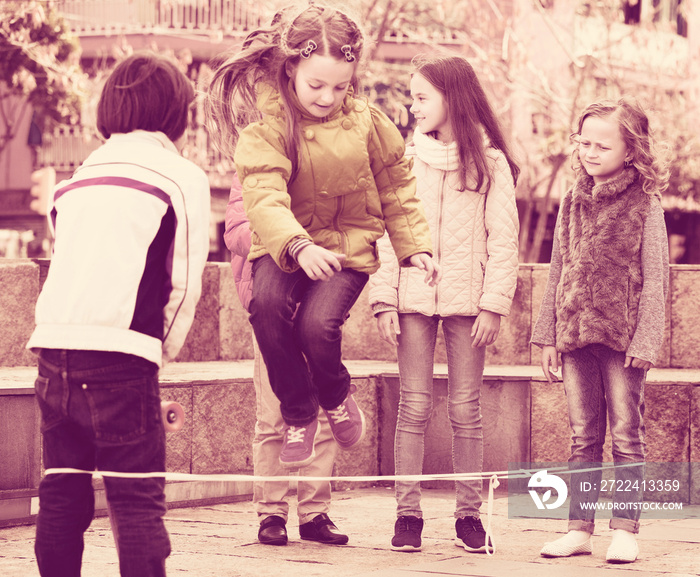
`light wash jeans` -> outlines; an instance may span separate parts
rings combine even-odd
[[[593,344],[562,355],[562,377],[567,398],[570,424],[572,432],[572,446],[569,461],[571,470],[601,467],[607,420],[609,419],[612,442],[612,456],[615,464],[645,463],[644,397],[645,371],[631,367],[624,369],[625,353],[615,351],[604,345]],[[615,469],[615,485],[629,490],[615,492],[613,498],[614,507],[610,529],[622,529],[635,533],[639,531],[640,509],[624,508],[627,503],[637,503],[643,500],[642,482],[644,477],[644,465]],[[571,474],[571,495],[569,515],[569,530],[580,530],[593,533],[595,509],[586,507],[598,502],[602,472],[598,471]]]
[[[486,347],[472,348],[470,334],[476,317],[458,316],[441,317],[418,314],[400,314],[399,319],[401,332],[398,336],[398,360],[400,379],[400,396],[395,443],[395,471],[397,475],[417,475],[422,473],[425,429],[432,413],[433,399],[433,362],[438,326],[441,320],[445,338],[448,362],[448,414],[452,428],[452,454],[454,473],[481,472],[483,463],[483,437],[480,404],[480,398]],[[470,481],[456,481],[456,506],[455,517],[478,517],[481,503],[482,480]],[[397,516],[410,515],[422,517],[420,503],[421,491],[419,482],[396,481]]]
[[[256,422],[253,443],[253,462],[255,475],[266,476],[288,476],[288,470],[282,467],[279,460],[285,426],[280,409],[280,403],[271,388],[266,368],[254,338],[254,384],[256,395]],[[314,447],[315,457],[311,464],[300,470],[297,486],[297,512],[300,524],[308,522],[321,513],[328,514],[331,500],[331,481],[304,481],[303,476],[331,476],[338,447],[334,439],[324,411],[319,410],[319,430]],[[256,511],[261,520],[274,514],[288,521],[290,500],[294,490],[293,485],[286,481],[255,481],[253,499]]]

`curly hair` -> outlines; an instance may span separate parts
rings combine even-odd
[[[251,122],[259,120],[261,116],[256,104],[256,86],[260,83],[268,84],[278,90],[285,111],[286,131],[286,153],[292,164],[292,180],[298,171],[300,132],[289,81],[301,58],[309,56],[309,43],[314,46],[312,53],[358,63],[361,58],[364,40],[361,30],[351,18],[339,10],[312,3],[299,14],[293,7],[282,8],[274,17],[269,27],[256,30],[247,36],[240,51],[229,51],[214,64],[215,72],[207,89],[206,108],[206,124],[214,143],[222,153],[232,156],[241,130]],[[359,89],[359,81],[356,72],[349,84],[356,93]]]
[[[643,190],[648,195],[660,197],[668,187],[669,179],[669,172],[667,164],[659,153],[653,132],[647,115],[642,107],[636,100],[628,98],[622,98],[616,101],[612,100],[600,100],[589,105],[584,109],[579,118],[577,131],[570,135],[576,145],[572,153],[572,166],[577,175],[585,174],[579,155],[578,138],[581,133],[584,121],[589,117],[608,118],[617,122],[624,142],[632,156],[631,163],[640,175]]]

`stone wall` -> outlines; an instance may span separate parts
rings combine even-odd
[[[229,266],[225,263],[208,263],[203,276],[203,292],[191,331],[177,361],[201,361],[249,359],[253,357],[250,326],[247,317],[238,300]],[[0,321],[4,329],[0,335],[0,366],[25,366],[34,364],[33,354],[23,349],[34,327],[34,306],[48,267],[48,261],[25,260],[0,260]],[[672,265],[664,342],[657,367],[700,368],[700,295],[700,265]],[[538,364],[539,349],[528,343],[547,279],[548,264],[525,264],[520,266],[517,289],[511,313],[502,323],[501,333],[496,343],[487,349],[487,365],[521,365]],[[369,309],[366,289],[353,308],[344,330],[344,358],[356,360],[395,360],[395,350],[378,337],[375,322]],[[446,362],[440,334],[435,361]]]

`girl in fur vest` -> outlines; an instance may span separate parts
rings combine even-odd
[[[556,225],[548,283],[531,341],[542,348],[542,369],[549,383],[557,380],[558,356],[561,352],[562,379],[567,399],[572,438],[570,469],[597,469],[571,474],[568,534],[544,545],[541,554],[549,558],[591,553],[591,536],[594,530],[594,513],[602,477],[601,465],[607,417],[610,423],[614,464],[640,465],[615,468],[615,482],[633,490],[615,492],[613,515],[609,525],[614,534],[606,556],[607,562],[626,563],[635,561],[639,551],[635,536],[639,529],[639,510],[625,505],[642,501],[645,449],[643,414],[645,374],[655,361],[663,341],[665,305],[668,288],[668,243],[660,197],[667,186],[668,174],[656,156],[652,134],[646,114],[636,102],[625,100],[591,103],[580,116],[572,162],[578,179],[562,200]]]
[[[381,267],[370,279],[369,298],[383,339],[397,346],[400,381],[400,397],[395,444],[395,466],[397,475],[418,475],[422,474],[425,430],[432,412],[433,362],[438,327],[441,322],[448,356],[448,412],[453,432],[453,465],[455,473],[478,473],[482,472],[483,443],[480,400],[486,346],[496,341],[502,316],[509,314],[517,283],[518,247],[518,222],[514,187],[519,171],[510,154],[498,121],[470,64],[462,56],[419,56],[414,61],[415,71],[411,78],[412,112],[417,122],[412,143],[407,147],[407,156],[413,160],[418,192],[428,218],[434,249],[443,276],[439,286],[426,286],[420,272],[401,267],[386,238],[379,242]],[[470,552],[485,552],[492,549],[479,518],[481,480],[456,481],[456,545]],[[396,481],[397,517],[391,548],[398,551],[420,551],[423,524],[420,485],[418,481]]]

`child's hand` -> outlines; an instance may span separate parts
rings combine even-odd
[[[642,369],[646,371],[650,369],[654,365],[649,361],[645,361],[641,359],[634,357],[626,356],[624,366],[624,368],[633,367],[633,368]]]
[[[477,316],[471,332],[472,342],[472,347],[476,348],[490,345],[494,343],[499,333],[501,315],[490,311],[481,310]]]
[[[542,349],[541,365],[544,374],[550,384],[559,381],[559,377],[551,371],[557,372],[559,370],[558,363],[558,355],[555,346],[544,346]]]
[[[311,280],[320,280],[327,281],[331,279],[335,273],[342,270],[342,265],[346,258],[346,255],[332,252],[320,246],[314,244],[310,244],[299,251],[297,256],[297,260],[300,266]]]
[[[400,334],[400,329],[398,315],[397,311],[386,311],[377,314],[377,325],[381,338],[386,341],[397,347],[398,343],[396,335]]]
[[[410,263],[417,268],[421,270],[425,270],[426,272],[425,282],[430,286],[434,286],[441,280],[442,272],[438,264],[426,253],[419,253],[410,257]]]

